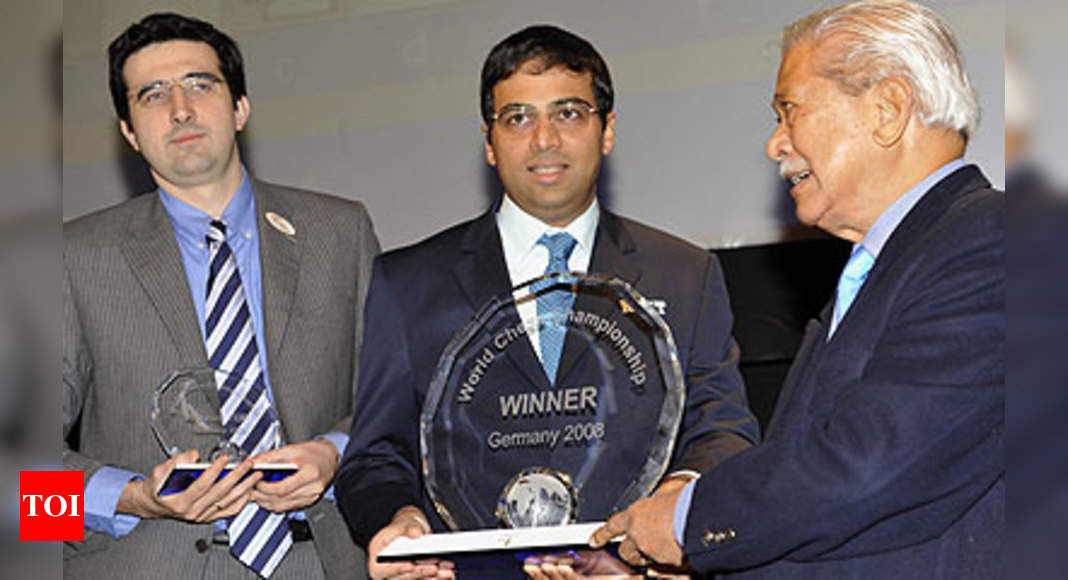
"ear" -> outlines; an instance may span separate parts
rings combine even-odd
[[[136,134],[134,132],[129,126],[125,120],[120,120],[119,123],[120,130],[123,136],[134,151],[140,152],[140,150]]]
[[[236,102],[234,111],[235,127],[238,132],[242,131],[247,122],[250,112],[250,103],[247,96],[243,96]]]
[[[496,166],[496,162],[495,155],[488,126],[485,123],[481,124],[481,128],[484,138],[484,150],[487,163],[491,166]]]
[[[890,147],[896,144],[902,137],[912,116],[913,106],[913,94],[912,89],[908,82],[899,77],[890,77],[878,83],[872,90],[877,118],[876,126],[873,135],[876,144],[882,147]]]
[[[615,134],[614,135],[615,112],[613,111],[606,114],[605,125],[602,135],[602,140],[601,151],[604,156],[610,155],[614,148]]]

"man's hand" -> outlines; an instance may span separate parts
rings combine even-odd
[[[333,443],[325,439],[292,444],[266,452],[252,458],[254,463],[292,463],[298,465],[298,471],[278,482],[260,482],[252,491],[251,499],[261,507],[273,512],[284,512],[303,508],[315,503],[332,482],[338,466],[339,454]]]
[[[669,480],[663,483],[653,496],[637,501],[622,512],[615,514],[601,527],[594,532],[590,539],[590,545],[595,548],[603,547],[610,539],[622,535],[626,536],[619,549],[619,554],[626,562],[636,565],[649,565],[654,562],[659,564],[677,567],[682,565],[683,555],[680,547],[674,538],[673,523],[675,505],[685,482]]]
[[[416,506],[406,506],[397,511],[391,523],[377,532],[368,545],[368,567],[371,578],[375,579],[408,580],[423,579],[454,578],[453,562],[433,559],[411,562],[401,562],[381,563],[377,562],[377,555],[396,538],[403,536],[415,539],[431,532],[424,513]]]
[[[226,455],[214,461],[185,491],[163,497],[157,494],[177,463],[196,463],[199,453],[194,449],[181,453],[154,467],[151,474],[145,480],[132,480],[123,488],[115,511],[130,514],[143,518],[172,518],[195,522],[208,522],[237,515],[249,500],[252,488],[263,474],[253,472],[246,480],[240,481],[251,469],[253,462],[246,460],[237,465],[234,470],[218,482],[213,483],[222,471],[229,459]]]
[[[523,570],[529,579],[536,580],[577,580],[583,578],[630,578],[641,579],[642,575],[604,550],[581,550],[555,554],[546,554],[528,557],[524,562]]]

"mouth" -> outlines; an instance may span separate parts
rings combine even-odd
[[[205,136],[205,134],[201,133],[193,133],[189,134],[182,135],[171,140],[171,143],[180,146],[186,145],[191,143]]]
[[[798,185],[802,181],[811,177],[811,170],[804,170],[787,176],[786,179],[794,186]]]
[[[537,180],[545,183],[549,183],[556,180],[569,168],[569,164],[563,163],[557,163],[555,164],[537,164],[528,166],[527,169]]]

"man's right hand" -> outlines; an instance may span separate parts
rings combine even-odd
[[[377,561],[377,555],[396,538],[403,536],[417,538],[431,532],[424,513],[416,506],[405,506],[396,512],[391,523],[377,532],[370,542],[368,548],[368,567],[371,578],[375,579],[408,580],[454,578],[453,562],[432,559],[409,562],[399,562],[381,563]]]
[[[158,492],[176,465],[180,463],[195,463],[199,455],[197,450],[193,449],[174,456],[165,462],[154,467],[148,478],[141,480],[132,480],[123,488],[115,511],[131,514],[143,518],[171,518],[202,523],[237,515],[249,500],[251,488],[262,478],[262,473],[254,472],[242,482],[242,478],[252,469],[252,461],[247,459],[239,464],[224,479],[214,482],[230,460],[226,455],[217,459],[185,490],[179,493],[160,497]]]

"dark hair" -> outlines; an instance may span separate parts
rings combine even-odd
[[[246,95],[245,77],[243,67],[243,59],[237,44],[227,35],[205,21],[173,13],[154,13],[145,17],[139,22],[132,25],[111,42],[108,48],[109,64],[109,83],[112,100],[118,117],[123,121],[130,122],[129,104],[127,98],[128,87],[123,76],[123,68],[128,58],[137,51],[151,44],[173,40],[187,40],[204,42],[213,48],[219,60],[221,71],[230,90],[235,107],[239,99]]]
[[[492,117],[495,111],[493,88],[500,82],[510,77],[526,63],[536,61],[543,72],[561,65],[576,73],[591,73],[596,108],[604,126],[607,114],[613,109],[614,95],[611,78],[606,64],[594,47],[587,41],[567,31],[551,25],[534,25],[512,34],[494,46],[484,62],[481,74],[481,115],[487,126],[492,126]]]

